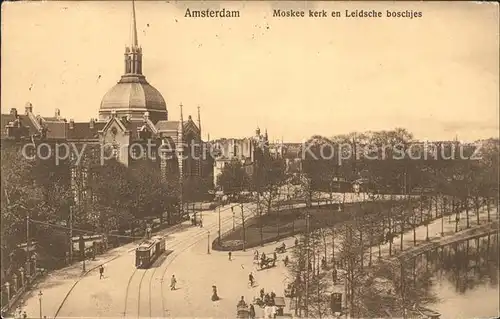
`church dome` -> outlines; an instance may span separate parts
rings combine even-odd
[[[100,119],[105,120],[114,114],[121,117],[125,116],[130,119],[142,119],[147,111],[150,115],[150,119],[154,122],[161,120],[168,120],[168,114],[165,101],[160,92],[148,83],[142,72],[142,49],[138,44],[134,2],[132,2],[132,19],[131,30],[132,37],[130,45],[125,48],[124,61],[125,70],[119,82],[110,89],[104,96],[101,102],[99,113]]]
[[[144,112],[153,110],[162,111],[166,111],[167,109],[165,101],[160,92],[146,81],[138,79],[136,76],[130,81],[124,77],[105,94],[101,102],[100,111],[121,110],[125,111],[127,109]]]

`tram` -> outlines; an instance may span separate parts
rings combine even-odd
[[[136,249],[136,260],[135,262],[136,268],[146,268],[150,267],[153,262],[161,255],[165,252],[166,248],[165,238],[158,236],[153,236],[152,238],[141,243]]]

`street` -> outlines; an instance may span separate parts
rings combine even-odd
[[[227,252],[210,251],[207,255],[207,230],[210,230],[210,241],[216,238],[218,229],[218,214],[204,212],[204,228],[194,227],[167,237],[167,255],[160,259],[149,269],[136,269],[134,265],[134,251],[105,265],[104,279],[100,280],[97,270],[90,273],[78,283],[59,312],[57,317],[191,317],[203,315],[209,317],[230,317],[235,315],[236,302],[244,295],[246,301],[251,301],[261,288],[275,291],[277,295],[283,295],[283,280],[286,272],[282,264],[273,269],[258,271],[253,264],[253,251],[233,253],[232,261],[228,260]],[[221,212],[221,232],[228,230],[232,227],[232,213],[227,205]],[[211,302],[212,285],[216,285],[221,301]],[[248,288],[248,276],[251,271],[259,284],[252,288]],[[177,290],[170,290],[170,279],[173,274],[177,279]],[[263,250],[270,254],[274,249],[275,244]]]

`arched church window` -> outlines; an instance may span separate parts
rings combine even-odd
[[[116,158],[114,159],[118,158],[118,146],[119,145],[115,144],[113,146],[112,154],[113,158]]]

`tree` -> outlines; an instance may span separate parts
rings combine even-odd
[[[294,246],[292,250],[292,256],[291,261],[287,267],[291,278],[293,278],[293,283],[295,295],[291,297],[295,299],[296,309],[296,313],[306,311],[307,316],[313,318],[317,317],[321,318],[326,316],[329,312],[328,307],[329,299],[328,295],[329,279],[326,272],[313,268],[314,263],[312,259],[315,257],[315,251],[313,241],[314,236],[311,237],[311,242],[308,243],[307,235],[300,239],[298,246]]]
[[[25,158],[19,149],[14,146],[12,147],[2,145],[1,152],[1,207],[2,217],[1,228],[2,258],[2,268],[6,265],[10,268],[15,267],[14,269],[22,265],[14,265],[10,264],[9,260],[4,258],[9,256],[13,252],[17,250],[18,245],[33,238],[26,238],[27,225],[35,213],[42,213],[41,207],[43,207],[43,195],[41,187],[37,185],[33,175],[33,168],[36,163]],[[33,237],[34,226],[30,231],[30,237]],[[23,258],[15,258],[18,260]],[[2,270],[2,277],[4,273]]]
[[[221,173],[218,177],[218,183],[226,194],[237,194],[244,190],[248,189],[249,187],[250,178],[246,171],[244,166],[240,160],[235,159],[227,163],[223,168]]]
[[[266,214],[270,214],[273,208],[273,204],[280,196],[280,189],[286,181],[285,168],[285,162],[280,158],[273,158],[269,153],[267,148],[262,149],[260,148],[255,151],[255,158],[254,169],[251,180],[251,189],[255,190],[257,194],[257,207],[256,207],[259,217],[259,223],[261,242],[263,245],[263,227],[262,214],[265,210]],[[279,210],[276,211],[279,215]]]
[[[94,226],[106,233],[115,228],[121,229],[125,226],[132,227],[136,198],[131,185],[131,175],[127,168],[120,163],[114,160],[109,160],[102,166],[95,167],[92,173],[91,184],[92,191],[95,195],[92,200],[93,206]]]

